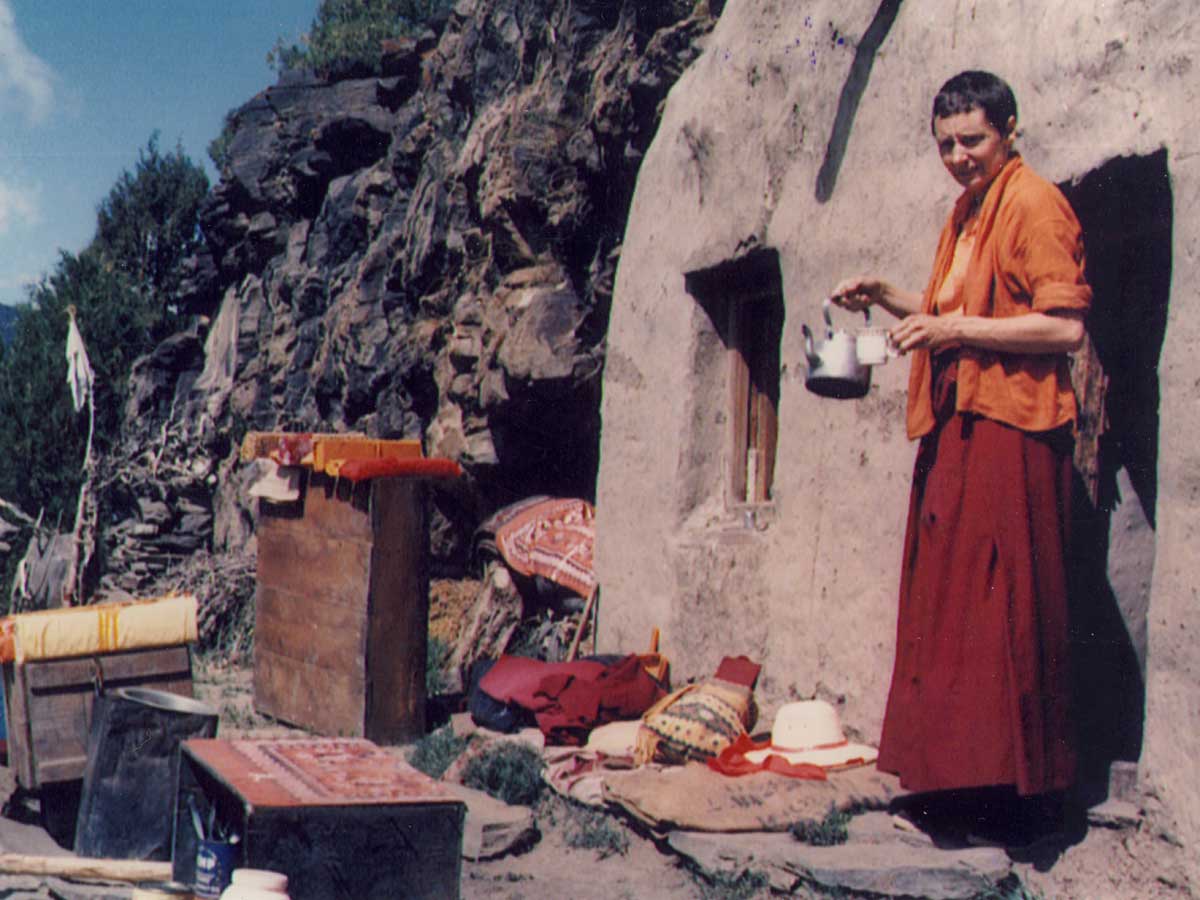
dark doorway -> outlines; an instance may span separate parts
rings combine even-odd
[[[1072,609],[1074,665],[1082,755],[1081,785],[1089,802],[1106,796],[1109,767],[1116,760],[1136,761],[1141,754],[1145,706],[1146,637],[1150,579],[1154,556],[1159,420],[1159,363],[1166,327],[1172,268],[1173,201],[1166,149],[1149,155],[1115,158],[1075,181],[1060,185],[1081,221],[1088,258],[1087,273],[1095,295],[1088,321],[1091,359],[1075,359],[1076,368],[1099,365],[1101,391],[1081,403],[1081,427],[1091,422],[1095,436],[1093,466],[1081,466],[1072,525]]]

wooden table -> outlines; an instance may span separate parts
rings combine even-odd
[[[440,900],[459,897],[465,805],[446,791],[445,787],[369,741],[358,739],[254,740],[195,739],[182,744],[179,793],[176,804],[173,853],[173,879],[189,884],[194,882],[197,839],[189,808],[193,802],[206,822],[210,809],[239,836],[240,866],[281,871],[289,876],[289,895],[295,900],[426,898]]]

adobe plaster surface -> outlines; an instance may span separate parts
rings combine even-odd
[[[655,625],[679,677],[708,675],[725,653],[746,653],[764,664],[760,695],[765,710],[787,698],[819,695],[843,702],[843,719],[865,738],[877,740],[890,675],[900,552],[913,452],[902,428],[907,364],[901,360],[876,369],[870,395],[859,401],[823,400],[806,391],[802,324],[819,325],[821,300],[842,276],[874,271],[917,290],[924,285],[940,225],[958,192],[938,161],[929,135],[928,104],[941,81],[963,68],[989,68],[1011,81],[1022,111],[1019,147],[1036,170],[1057,183],[1079,178],[1115,157],[1148,155],[1165,148],[1174,208],[1169,312],[1158,372],[1161,395],[1155,526],[1126,506],[1114,513],[1107,567],[1139,656],[1146,664],[1146,721],[1141,766],[1143,785],[1160,796],[1179,840],[1200,842],[1200,786],[1192,776],[1200,748],[1200,654],[1196,640],[1196,540],[1200,528],[1200,408],[1193,398],[1200,368],[1194,348],[1200,335],[1192,287],[1197,278],[1197,138],[1186,114],[1196,100],[1195,60],[1200,27],[1184,2],[1001,5],[949,0],[902,4],[889,29],[880,24],[893,4],[851,0],[786,4],[765,0],[728,3],[706,50],[671,92],[659,131],[642,167],[621,258],[609,331],[597,508],[601,649],[640,648]],[[741,257],[756,246],[778,250],[786,314],[782,335],[777,459],[773,502],[751,526],[723,497],[728,437],[724,348],[709,318],[685,289],[684,274]],[[866,71],[857,105],[843,87]],[[875,54],[855,53],[873,39]]]

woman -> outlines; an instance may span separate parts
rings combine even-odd
[[[905,788],[945,801],[927,808],[963,808],[963,800],[981,801],[1003,825],[1038,825],[1047,803],[1072,783],[1074,769],[1073,736],[1068,712],[1068,648],[1065,549],[1070,505],[1072,426],[1076,413],[1066,354],[1081,345],[1091,292],[1085,281],[1080,225],[1060,191],[1031,171],[1014,148],[1017,105],[1009,85],[989,73],[968,70],[947,81],[934,100],[931,127],[943,165],[964,190],[943,230],[927,289],[919,295],[873,277],[850,278],[837,285],[832,300],[848,309],[882,306],[901,320],[889,332],[898,350],[912,356],[907,414],[908,436],[919,440],[903,559],[896,659],[880,745],[879,768],[899,775]]]

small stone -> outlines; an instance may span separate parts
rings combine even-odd
[[[464,858],[475,860],[495,858],[525,845],[538,835],[531,808],[507,804],[483,792],[452,782],[443,782],[448,790],[464,802],[467,807],[461,854]]]
[[[1095,826],[1118,829],[1138,827],[1143,817],[1140,808],[1135,804],[1124,800],[1110,799],[1088,810],[1088,823]]]
[[[471,737],[478,729],[478,728],[469,712],[451,714],[449,723],[454,736],[463,739]]]

